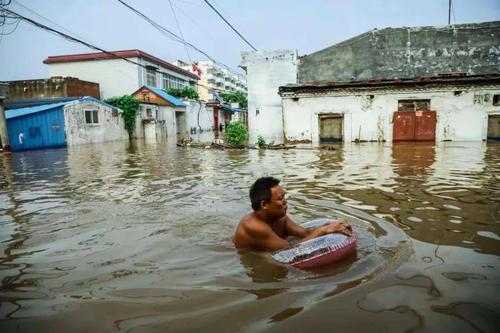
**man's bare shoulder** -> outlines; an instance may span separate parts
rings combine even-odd
[[[265,233],[269,232],[270,228],[267,223],[266,223],[261,219],[254,213],[252,212],[253,213],[249,213],[242,217],[240,221],[239,228],[241,228],[248,233],[253,234],[258,234]]]

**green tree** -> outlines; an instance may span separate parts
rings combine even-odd
[[[166,92],[171,95],[178,98],[191,99],[198,100],[199,96],[196,90],[192,87],[184,87],[182,88],[171,88],[165,89]]]
[[[129,95],[125,95],[121,97],[115,97],[109,98],[103,101],[118,108],[122,110],[121,114],[124,121],[124,126],[128,133],[129,139],[132,139],[134,133],[135,127],[135,123],[139,107],[139,101]]]
[[[248,133],[246,128],[242,121],[237,121],[235,122],[231,122],[226,128],[226,133],[225,131],[226,139],[227,143],[233,145],[240,145],[244,143],[248,138]]]
[[[239,103],[241,108],[246,109],[247,109],[248,103],[247,99],[246,94],[245,94],[241,92],[236,92],[232,93],[219,93],[219,96],[226,102],[230,102]]]

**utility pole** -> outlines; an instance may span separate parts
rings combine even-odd
[[[11,153],[10,141],[9,140],[6,119],[4,110],[3,101],[6,97],[8,93],[8,89],[9,87],[7,83],[0,83],[0,139],[2,144],[3,154],[6,155],[10,155]]]
[[[448,21],[448,25],[450,25],[451,21],[451,12],[452,0],[449,0],[449,6]]]

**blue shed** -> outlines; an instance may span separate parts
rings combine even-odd
[[[63,102],[59,103],[51,104],[8,110],[5,112],[11,148],[15,151],[66,146],[66,141],[64,123],[64,112],[63,108],[66,103]]]

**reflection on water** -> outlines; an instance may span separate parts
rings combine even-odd
[[[500,146],[481,143],[449,143],[336,145],[332,151],[315,149],[226,151],[175,146],[172,142],[121,142],[50,150],[28,151],[0,158],[0,245],[1,251],[0,328],[4,331],[218,331],[330,331],[333,326],[342,331],[496,331],[499,326],[498,269],[500,229]],[[235,250],[229,239],[240,217],[249,210],[248,187],[263,174],[281,178],[290,196],[290,215],[299,223],[321,217],[344,217],[353,224],[358,237],[358,251],[338,264],[306,271],[278,265],[266,254]]]

